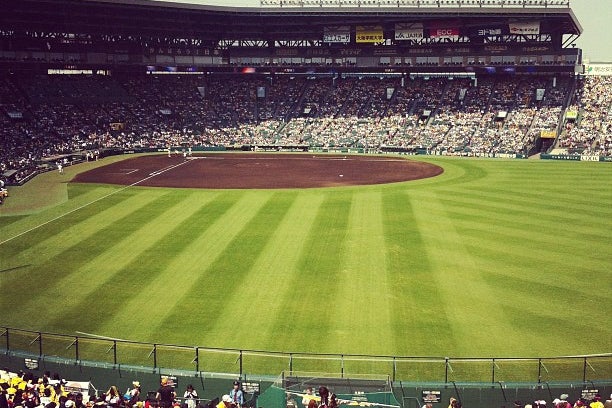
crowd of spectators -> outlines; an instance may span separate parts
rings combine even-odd
[[[472,155],[527,154],[537,152],[536,143],[542,131],[561,132],[557,146],[572,152],[612,155],[612,79],[603,77],[589,77],[573,83],[571,79],[534,76],[488,76],[480,78],[448,78],[288,76],[212,75],[148,75],[125,77],[55,75],[7,77],[0,80],[0,175],[9,172],[9,182],[19,182],[29,177],[45,158],[96,149],[167,148],[171,146],[227,146],[231,145],[276,146],[302,145],[322,147],[401,148],[422,148],[434,154]],[[565,111],[574,109],[578,114],[574,121],[567,121]]]
[[[204,408],[208,407],[231,408],[238,408],[245,406],[246,399],[239,381],[234,381],[233,386],[226,395],[213,398],[209,400],[201,398],[191,384],[187,385],[184,392],[180,392],[174,382],[168,377],[162,376],[157,389],[143,391],[139,381],[133,381],[124,392],[115,385],[111,385],[100,390],[95,389],[92,384],[87,381],[70,381],[63,378],[57,373],[52,374],[47,371],[41,376],[37,376],[30,372],[21,371],[17,373],[6,370],[0,370],[0,408]],[[220,404],[221,400],[229,400],[230,404]]]
[[[578,114],[575,118],[565,116],[565,129],[559,139],[558,147],[565,149],[569,153],[578,153],[602,156],[612,156],[612,77],[604,77],[590,76],[579,84],[574,103],[567,111]]]
[[[568,394],[561,394],[560,396],[548,402],[545,400],[539,399],[532,402],[523,403],[522,401],[514,401],[514,408],[544,408],[548,407],[559,408],[607,408],[612,407],[612,394],[609,399],[604,402],[602,396],[599,394],[587,397],[586,396],[575,399],[571,399]]]
[[[96,396],[89,397],[87,392],[87,396],[80,390],[71,391],[67,385],[67,381],[61,378],[57,373],[52,375],[48,371],[40,378],[35,376],[29,372],[12,373],[3,369],[0,373],[0,407],[5,408],[14,408],[18,407],[27,408],[83,408],[87,407],[92,408],[98,403]],[[106,395],[99,397],[106,404]]]
[[[176,384],[168,377],[162,375],[157,390],[143,391],[139,380],[133,381],[124,393],[115,384],[98,391],[88,382],[68,381],[56,373],[52,374],[48,371],[39,377],[30,372],[13,373],[6,369],[0,371],[0,408],[202,408],[206,407],[227,408],[243,408],[249,406],[254,406],[255,400],[248,400],[240,381],[232,381],[232,387],[227,394],[209,400],[200,397],[192,384],[186,385],[184,393],[177,390]],[[514,408],[550,407],[557,408],[612,408],[612,395],[606,400],[599,393],[584,395],[573,399],[566,393],[548,402],[539,398],[531,402],[514,401]],[[317,396],[311,386],[302,395],[301,405],[305,408],[328,407],[349,404],[350,400],[338,400],[336,405],[327,403],[327,397],[336,397],[326,387],[321,386]],[[300,406],[293,398],[292,393],[287,393],[287,407],[296,408]],[[460,400],[450,397],[449,408],[459,408],[463,405]],[[434,403],[428,402],[422,408],[433,408]]]

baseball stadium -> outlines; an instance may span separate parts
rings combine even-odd
[[[339,406],[406,408],[474,407],[609,408],[612,401],[612,64],[589,62],[575,43],[584,31],[568,0],[261,0],[258,7],[205,5],[187,1],[131,0],[22,0],[3,2],[0,27],[0,408],[335,408]]]

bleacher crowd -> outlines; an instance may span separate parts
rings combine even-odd
[[[573,78],[540,76],[488,76],[476,78],[336,77],[220,75],[148,75],[125,77],[54,75],[36,76],[9,76],[0,80],[0,173],[11,182],[20,182],[35,172],[42,160],[71,153],[106,149],[165,148],[172,146],[228,146],[233,145],[268,146],[357,147],[372,150],[421,148],[432,154],[477,156],[510,155],[529,155],[550,148],[537,143],[542,130],[557,134],[556,145],[564,153],[612,155],[612,79],[603,77]],[[575,111],[577,116],[567,119],[567,111]]]
[[[571,152],[581,152],[588,154],[606,156],[612,155],[612,111],[611,107],[612,91],[612,77],[589,77],[589,80],[580,83],[574,105],[568,110],[580,113],[575,122],[567,122],[565,136],[559,143],[559,148],[564,148]]]
[[[187,385],[184,392],[179,392],[172,381],[167,377],[161,377],[159,388],[153,391],[142,391],[140,381],[133,381],[125,392],[121,392],[116,385],[111,385],[99,391],[88,381],[68,381],[56,373],[52,374],[47,371],[40,377],[30,372],[21,371],[17,373],[5,369],[0,371],[0,408],[203,408],[207,407],[224,408],[243,408],[256,406],[256,398],[247,399],[239,381],[233,381],[233,386],[226,395],[209,399],[201,398],[191,384]],[[563,394],[549,402],[539,399],[529,402],[514,401],[514,408],[612,408],[612,395],[606,400],[599,393],[592,395],[583,395],[579,398],[571,399],[568,394]],[[347,400],[339,400],[325,386],[321,386],[317,395],[311,386],[303,392],[300,406],[293,397],[294,393],[287,393],[287,408],[332,408],[352,402]],[[459,408],[463,405],[460,400],[452,397],[448,408]],[[422,408],[433,408],[434,404],[427,402]],[[375,403],[365,406],[379,406]]]
[[[148,391],[143,391],[139,381],[133,381],[127,390],[123,393],[115,384],[98,391],[89,381],[68,381],[56,373],[52,374],[47,371],[40,377],[30,372],[21,371],[17,373],[5,369],[0,371],[0,408],[206,408],[210,407],[225,408],[239,408],[246,407],[248,402],[242,390],[240,382],[234,380],[232,389],[225,395],[207,400],[199,397],[197,392],[190,383],[183,392],[178,392],[174,383],[167,377],[161,377],[160,384],[156,390]],[[223,404],[227,399],[232,404]]]

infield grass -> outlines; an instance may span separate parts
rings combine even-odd
[[[445,174],[431,179],[387,185],[299,190],[200,190],[68,184],[57,173],[40,176],[56,192],[51,199],[37,180],[20,188],[7,200],[0,221],[0,310],[4,310],[3,326],[71,334],[82,332],[136,341],[272,351],[415,356],[520,357],[572,355],[610,352],[612,329],[612,169],[608,163],[437,158],[417,158],[443,166]],[[280,372],[275,362],[259,362],[263,372]],[[190,355],[177,354],[171,360],[189,363]],[[39,196],[45,203],[27,208]]]

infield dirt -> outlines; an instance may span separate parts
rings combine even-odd
[[[80,182],[161,187],[222,189],[255,189],[310,188],[381,184],[408,181],[437,176],[443,172],[443,168],[431,164],[394,157],[372,156],[292,154],[235,154],[215,153],[185,158],[181,155],[171,155],[140,156],[87,171],[76,176],[73,181]]]

